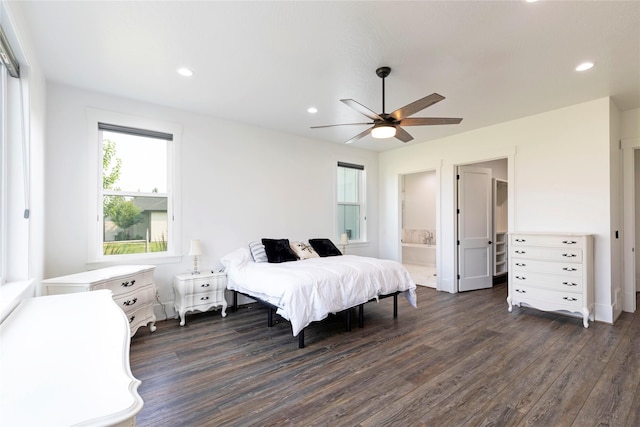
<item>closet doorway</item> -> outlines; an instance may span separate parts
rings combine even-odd
[[[508,225],[508,159],[501,159],[458,166],[458,175],[456,191],[457,265],[457,290],[461,292],[488,288],[505,281],[508,269],[507,229]]]
[[[401,255],[403,264],[418,285],[436,288],[437,279],[436,256],[436,248],[438,237],[436,233],[436,206],[437,178],[435,170],[401,175],[401,214],[402,220],[401,241],[402,250]]]

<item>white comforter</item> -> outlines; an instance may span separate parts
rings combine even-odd
[[[227,255],[221,259],[228,277],[228,288],[260,298],[278,307],[277,313],[291,322],[294,337],[311,322],[322,320],[329,315],[366,302],[379,296],[402,291],[412,306],[416,307],[416,285],[405,268],[396,261],[349,255],[309,259],[275,264],[271,263],[255,263],[252,258],[248,249],[242,248]]]

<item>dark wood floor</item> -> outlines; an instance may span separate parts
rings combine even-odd
[[[189,315],[184,328],[174,319],[158,323],[156,333],[141,328],[131,341],[131,363],[133,374],[142,381],[139,391],[146,404],[137,417],[138,426],[259,426],[276,425],[299,426],[460,426],[640,426],[640,314],[624,313],[614,326],[596,322],[585,330],[580,319],[515,307],[513,314],[507,311],[505,284],[486,290],[451,295],[419,286],[418,309],[412,309],[403,297],[399,299],[399,319],[392,318],[392,298],[365,307],[365,328],[344,332],[343,315],[337,315],[306,329],[306,348],[298,349],[289,324],[282,320],[272,328],[266,328],[266,310],[260,306],[242,308],[222,319],[218,312]]]

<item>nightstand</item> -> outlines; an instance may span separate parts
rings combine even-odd
[[[187,273],[175,275],[173,283],[175,298],[174,309],[181,319],[180,326],[184,326],[186,319],[186,313],[196,311],[204,312],[215,307],[222,307],[221,312],[221,317],[226,317],[226,313],[227,303],[225,297],[225,292],[227,280],[225,272],[212,272],[204,273],[196,274]]]

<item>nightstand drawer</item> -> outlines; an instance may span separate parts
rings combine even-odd
[[[226,280],[223,280],[227,277],[213,276],[211,277],[201,278],[195,279],[189,283],[185,283],[185,291],[188,293],[198,294],[203,293],[207,293],[211,292],[217,288],[220,287],[226,288]]]

